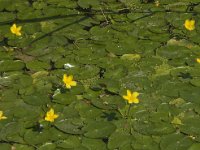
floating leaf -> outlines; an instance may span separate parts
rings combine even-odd
[[[14,71],[21,70],[25,67],[25,65],[22,61],[16,60],[14,61],[10,60],[6,60],[4,61],[0,61],[0,72],[10,71]]]
[[[12,144],[12,149],[16,149],[25,150],[34,150],[34,147],[26,145],[20,144],[14,144],[13,146]],[[40,150],[42,150],[41,148]],[[10,150],[10,149],[9,148],[9,150]],[[50,150],[51,150],[51,149],[50,148]]]
[[[138,54],[125,54],[120,57],[120,58],[124,60],[135,61],[139,61],[141,58],[142,57]]]
[[[127,145],[130,145],[131,143],[134,139],[132,136],[126,133],[118,131],[117,133],[117,131],[115,132],[109,137],[108,146],[109,149],[113,149],[122,148]]]
[[[68,105],[72,102],[77,100],[77,99],[76,95],[70,94],[71,93],[64,94],[60,94],[62,93],[58,94],[54,96],[53,97],[53,102],[55,102],[61,104]]]
[[[85,138],[85,136],[82,140],[82,145],[89,149],[102,150],[107,150],[106,145],[101,139],[97,139]]]
[[[43,104],[45,104],[49,101],[51,100],[46,96],[41,94],[36,94],[34,95],[25,96],[23,100],[24,100],[25,103],[32,105],[39,106]]]
[[[177,117],[173,117],[175,118],[170,122],[173,124],[178,125],[182,125],[182,121]]]
[[[77,124],[73,121],[76,121],[76,119],[66,119],[64,120],[60,120],[55,123],[55,126],[60,130],[66,133],[73,134],[82,134],[84,133],[81,128],[84,126],[81,124]]]
[[[83,8],[89,8],[91,6],[96,6],[100,3],[99,2],[98,0],[78,0],[78,5]]]
[[[149,135],[147,134],[158,135],[163,135],[173,133],[175,130],[172,125],[168,124],[169,123],[159,122],[155,123],[149,122],[147,123],[140,123],[134,124],[134,129],[140,133],[142,134],[146,134]]]
[[[200,148],[200,143],[195,143],[191,145],[188,150],[199,150]]]
[[[87,123],[85,127],[82,129],[87,133],[84,133],[85,136],[91,138],[107,138],[111,133],[115,131],[116,127],[111,123],[103,121],[94,121]]]
[[[73,149],[71,148],[76,148],[80,146],[81,142],[78,136],[72,136],[72,135],[67,138],[68,139],[62,140],[58,140],[56,143],[57,147],[64,148]]]
[[[161,143],[160,144],[161,150],[168,150],[176,148],[182,150],[182,149],[186,149],[190,147],[190,146],[193,142],[192,141],[189,137],[187,137],[180,133],[173,133],[175,134],[170,134],[162,137],[161,139]]]
[[[47,142],[49,140],[50,136],[50,132],[47,130],[43,130],[42,132],[34,131],[30,129],[29,130],[28,129],[24,135],[24,140],[31,145],[41,144]]]

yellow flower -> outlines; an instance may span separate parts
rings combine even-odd
[[[18,36],[21,36],[21,30],[22,26],[18,26],[17,28],[16,24],[14,24],[10,27],[10,31],[14,34]]]
[[[132,94],[130,90],[127,90],[127,95],[123,95],[123,98],[128,101],[129,104],[136,103],[136,104],[139,103],[139,99],[137,98],[139,95],[139,93],[137,92],[133,92]]]
[[[158,7],[160,4],[160,2],[159,1],[155,1],[155,5]]]
[[[54,109],[52,108],[46,113],[45,120],[47,121],[54,122],[54,119],[58,118],[59,115],[58,115],[54,113]]]
[[[0,111],[0,120],[7,119],[7,117],[3,116],[3,111]]]
[[[73,76],[71,75],[67,76],[67,74],[64,74],[63,77],[63,82],[65,83],[66,87],[66,88],[70,89],[72,85],[73,86],[76,86],[77,84],[77,82],[75,81],[73,81]]]
[[[187,21],[186,19],[184,25],[186,29],[191,31],[195,29],[195,20],[191,20],[187,19]]]
[[[200,58],[198,58],[196,59],[197,63],[200,63]]]

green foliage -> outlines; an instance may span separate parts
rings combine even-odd
[[[152,0],[34,0],[0,0],[0,110],[7,119],[0,119],[0,150],[62,150],[66,149],[73,150],[194,150],[200,150],[200,99],[200,64],[195,60],[200,57],[199,19],[200,7],[199,0],[159,0],[159,3]],[[135,92],[139,92],[140,103],[129,106],[123,97],[128,89]],[[63,74],[72,75],[77,85],[68,90],[62,80]],[[189,31],[184,26],[185,19],[195,19],[195,30]],[[45,118],[51,107],[59,117],[50,123]],[[10,28],[14,23],[18,26],[22,26],[20,37],[12,34]]]

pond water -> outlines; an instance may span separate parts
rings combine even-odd
[[[63,0],[0,0],[0,137],[0,150],[7,150],[142,150],[200,150],[200,39],[200,27],[199,23],[200,13],[200,2],[196,0],[178,0],[174,1],[169,0]]]

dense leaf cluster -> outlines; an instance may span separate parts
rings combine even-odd
[[[200,13],[199,0],[160,0],[157,7],[154,0],[19,0],[0,0],[0,104],[0,108],[8,119],[0,120],[0,150],[16,149],[23,150],[146,150],[195,150],[200,149],[200,66],[195,59],[200,57],[200,27],[199,23]],[[130,109],[130,119],[125,117],[128,108],[122,97],[125,93],[127,88],[139,92],[141,101]],[[69,90],[63,86],[62,77],[65,73],[72,74],[77,82],[77,86]],[[44,120],[44,116],[51,106],[59,116],[54,123],[49,123]],[[184,23],[185,19],[196,19],[196,29],[192,31],[185,30]],[[18,37],[9,32],[13,23],[22,26],[22,36]],[[67,64],[72,65],[71,69]]]

